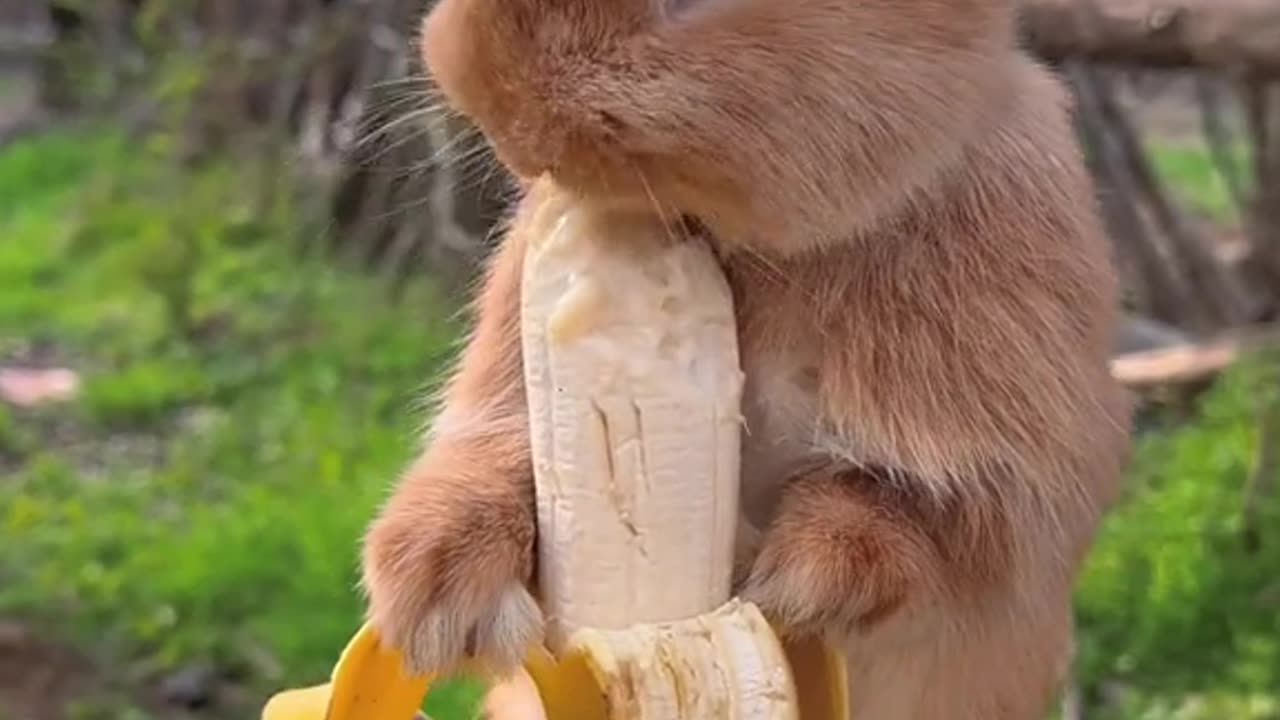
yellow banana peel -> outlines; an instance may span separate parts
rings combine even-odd
[[[262,712],[262,720],[412,720],[418,713],[430,687],[431,677],[410,677],[404,673],[400,655],[382,645],[374,629],[366,623],[351,639],[335,666],[329,683],[281,692],[270,699]],[[543,647],[532,649],[523,671],[537,691],[537,699],[522,697],[518,684],[509,686],[513,699],[504,699],[501,707],[489,706],[492,720],[612,720],[600,676],[587,655],[574,653],[559,660]],[[819,640],[783,642],[799,701],[798,716],[801,720],[846,720],[849,708],[843,658]]]
[[[430,685],[430,678],[406,676],[399,653],[383,646],[373,626],[365,623],[351,639],[336,663],[329,683],[281,692],[269,700],[262,713],[262,720],[412,720],[422,705]]]
[[[795,684],[798,703],[798,717],[802,720],[849,720],[849,702],[846,666],[844,657],[824,642],[815,638],[793,641],[783,641],[783,649]]]

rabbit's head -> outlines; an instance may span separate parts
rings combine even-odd
[[[480,127],[503,164],[525,181],[548,172],[569,188],[647,203],[664,214],[694,216],[723,239],[788,242],[784,250],[846,236],[874,214],[884,213],[957,159],[972,135],[990,128],[988,119],[1008,92],[1006,65],[1014,49],[1013,0],[440,0],[424,21],[422,52],[430,75],[449,104]]]

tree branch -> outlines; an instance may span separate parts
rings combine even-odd
[[[1055,60],[1077,57],[1087,60],[1158,67],[1206,67],[1244,70],[1257,75],[1280,76],[1280,4],[1270,0],[1022,0],[1024,30],[1032,48],[1043,57]]]

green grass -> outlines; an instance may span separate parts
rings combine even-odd
[[[1258,443],[1256,411],[1262,404],[1280,402],[1271,367],[1254,360],[1236,369],[1203,403],[1197,423],[1138,442],[1127,502],[1110,517],[1092,555],[1078,593],[1082,669],[1085,678],[1125,684],[1130,689],[1125,718],[1196,720],[1273,720],[1280,717],[1280,532],[1280,498],[1273,493],[1260,507],[1258,522],[1265,536],[1258,550],[1247,549],[1242,532],[1242,501]]]
[[[194,661],[210,661],[241,676],[257,704],[273,689],[321,681],[360,618],[355,559],[359,534],[413,449],[423,416],[416,402],[453,350],[455,303],[421,280],[393,300],[379,282],[329,260],[299,258],[296,241],[313,237],[286,203],[262,217],[253,211],[255,179],[233,162],[177,172],[164,136],[128,141],[108,131],[38,137],[0,152],[0,358],[40,354],[83,373],[83,392],[69,404],[29,412],[0,405],[0,617],[18,617],[90,652],[100,665],[130,682]],[[1238,542],[1241,492],[1257,442],[1254,413],[1261,402],[1280,402],[1254,366],[1242,366],[1209,396],[1197,423],[1143,440],[1136,453],[1130,497],[1106,524],[1078,593],[1083,680],[1090,691],[1118,683],[1127,689],[1108,720],[1276,720],[1280,714],[1280,497],[1263,507],[1264,543],[1252,554]],[[1204,155],[1170,149],[1157,162],[1182,192],[1211,208],[1226,205]],[[472,683],[454,683],[433,694],[427,706],[438,720],[470,718],[478,690]],[[146,718],[142,711],[115,696],[76,699],[76,716]]]
[[[1150,155],[1155,169],[1174,191],[1178,200],[1205,217],[1218,220],[1230,219],[1237,211],[1233,205],[1227,183],[1215,166],[1204,146],[1198,143],[1184,144],[1158,143]],[[1239,180],[1247,184],[1250,179],[1250,159],[1247,146],[1242,145],[1231,148],[1231,161],[1239,175]]]
[[[0,460],[11,469],[0,486],[0,613],[42,622],[106,660],[142,674],[204,659],[252,677],[258,690],[322,680],[361,616],[355,565],[358,536],[414,446],[422,390],[452,350],[454,305],[421,282],[394,301],[378,283],[332,264],[299,259],[287,206],[262,221],[251,212],[252,186],[229,165],[183,174],[172,169],[162,140],[140,145],[109,134],[54,135],[18,145],[0,155],[0,358],[41,346],[84,375],[83,392],[74,404],[31,413],[0,407]],[[431,710],[441,719],[464,717],[475,688],[457,684],[432,697]]]

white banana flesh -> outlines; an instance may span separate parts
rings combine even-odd
[[[683,620],[716,610],[729,599],[739,492],[742,376],[730,288],[710,248],[696,239],[681,237],[651,214],[595,207],[574,198],[552,197],[541,209],[523,274],[523,346],[538,503],[540,589],[549,619],[548,636],[553,649],[577,628],[619,629],[642,623]]]
[[[572,637],[567,653],[582,655],[600,683],[612,720],[670,720],[681,718],[704,720],[795,720],[797,713],[796,691],[788,667],[788,659],[776,636],[756,606],[732,600],[718,610],[675,623],[644,625],[623,631],[581,630]]]

